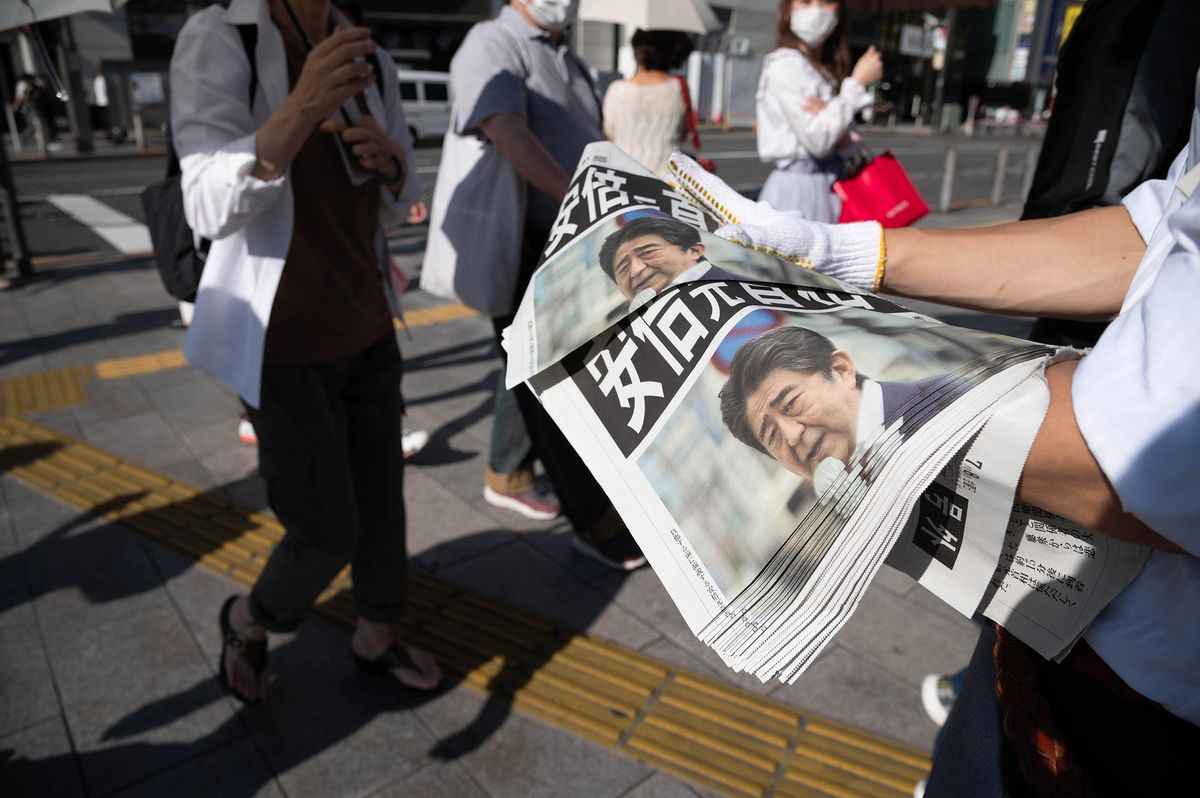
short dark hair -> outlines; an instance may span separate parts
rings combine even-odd
[[[669,71],[681,67],[694,48],[692,37],[685,32],[669,30],[647,30],[637,29],[631,40],[631,44],[636,62],[642,68],[648,70]]]
[[[742,345],[733,356],[730,366],[730,376],[718,395],[723,422],[730,432],[742,443],[770,456],[761,444],[747,419],[746,406],[747,399],[774,369],[785,369],[803,374],[821,374],[832,381],[834,344],[825,336],[806,328],[793,326],[783,326],[770,331]],[[859,373],[855,378],[860,388],[865,378]]]
[[[646,235],[655,235],[685,251],[702,242],[699,232],[688,224],[668,216],[638,217],[621,227],[606,238],[600,250],[599,256],[601,267],[609,277],[615,281],[613,261],[617,251],[626,242]]]

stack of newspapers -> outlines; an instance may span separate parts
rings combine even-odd
[[[1008,337],[951,327],[767,253],[738,246],[710,233],[729,219],[682,170],[668,184],[609,144],[594,144],[584,152],[538,268],[505,337],[509,385],[527,382],[604,488],[694,633],[735,669],[789,681],[798,677],[851,616],[884,562],[907,573],[967,617],[977,613],[999,622],[1046,658],[1062,659],[1099,611],[1138,573],[1148,553],[1013,500],[1024,461],[1048,406],[1047,363],[1079,355]]]

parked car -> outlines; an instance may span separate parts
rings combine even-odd
[[[451,114],[451,102],[449,74],[444,72],[412,71],[400,69],[398,73],[399,85],[403,108],[414,142],[443,136],[449,127]]]

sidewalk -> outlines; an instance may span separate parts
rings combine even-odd
[[[918,684],[926,673],[954,671],[966,662],[978,632],[973,624],[886,566],[852,621],[796,685],[765,684],[730,672],[688,632],[651,570],[617,575],[573,554],[565,524],[528,522],[484,503],[481,495],[493,390],[499,367],[489,321],[453,310],[419,291],[409,294],[409,331],[397,333],[406,361],[407,426],[429,429],[433,439],[406,472],[410,552],[423,580],[414,585],[420,628],[454,652],[474,650],[445,691],[431,698],[407,694],[385,681],[364,680],[352,666],[335,596],[326,613],[292,635],[272,637],[272,697],[261,707],[243,708],[221,694],[213,678],[220,646],[215,621],[220,602],[244,582],[274,533],[253,449],[236,442],[239,403],[223,387],[177,360],[184,332],[172,325],[175,311],[145,260],[44,268],[33,282],[0,294],[0,684],[0,770],[19,795],[157,795],[654,796],[792,794],[908,794],[937,731],[921,709]],[[418,239],[395,247],[403,269],[416,274]],[[999,215],[959,211],[954,222],[999,220]]]

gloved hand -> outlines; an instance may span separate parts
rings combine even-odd
[[[764,202],[753,202],[737,193],[717,176],[705,170],[684,153],[676,151],[669,157],[669,169],[678,187],[725,224],[714,233],[730,241],[776,256],[827,275],[860,289],[877,292],[881,284],[887,259],[882,225],[875,221],[840,224],[827,224],[807,221],[800,212],[780,212]]]

